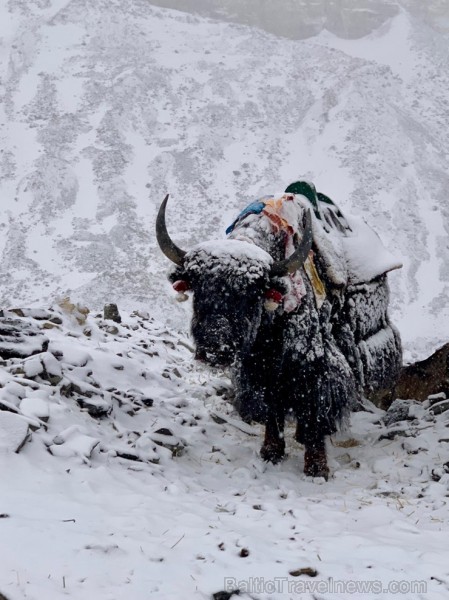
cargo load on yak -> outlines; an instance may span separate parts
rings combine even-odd
[[[282,235],[285,241],[285,251],[284,258],[292,254],[301,235],[303,210],[308,207],[312,212],[312,233],[313,245],[304,264],[304,273],[298,270],[283,277],[282,310],[288,312],[297,310],[306,292],[304,274],[308,277],[319,310],[327,297],[332,306],[332,313],[339,317],[331,320],[333,333],[356,377],[358,392],[378,404],[388,395],[400,369],[402,358],[399,333],[389,321],[387,312],[389,297],[386,274],[403,266],[386,248],[378,236],[361,217],[345,216],[336,204],[327,196],[316,191],[314,184],[306,181],[298,181],[289,185],[283,194],[265,196],[253,202],[242,211],[226,231],[228,238],[251,242],[271,253],[271,238]],[[261,229],[266,231],[261,235]]]

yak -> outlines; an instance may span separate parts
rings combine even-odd
[[[235,391],[235,405],[244,421],[265,424],[265,437],[260,453],[262,460],[278,463],[285,455],[284,422],[287,412],[296,418],[296,440],[305,446],[304,471],[306,475],[329,478],[325,439],[347,421],[350,410],[363,396],[377,401],[391,392],[401,368],[402,357],[400,336],[388,317],[389,291],[386,273],[400,266],[386,250],[378,237],[361,218],[347,218],[330,198],[317,192],[312,182],[299,181],[289,185],[284,193],[261,198],[244,209],[227,230],[227,239],[202,242],[186,251],[176,245],[167,231],[165,216],[169,194],[160,207],[156,223],[157,241],[163,253],[175,264],[169,278],[181,299],[186,299],[189,290],[193,297],[192,333],[197,359],[214,366],[230,367]]]

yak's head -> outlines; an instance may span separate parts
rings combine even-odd
[[[176,290],[183,293],[188,290],[193,293],[193,314],[191,328],[196,347],[196,357],[213,365],[227,366],[232,363],[238,353],[249,349],[254,342],[264,310],[271,310],[281,299],[282,293],[278,286],[280,278],[292,273],[302,266],[311,248],[312,238],[310,212],[306,213],[306,221],[301,243],[289,258],[275,262],[269,254],[254,244],[232,239],[198,244],[187,252],[179,248],[171,239],[167,231],[165,220],[165,213],[168,194],[159,209],[156,225],[157,240],[163,253],[177,266],[172,281]]]

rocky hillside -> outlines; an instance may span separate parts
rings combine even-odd
[[[155,213],[166,192],[173,194],[168,226],[182,247],[218,235],[253,197],[280,190],[301,176],[310,180],[349,212],[363,215],[404,263],[403,273],[393,276],[393,308],[409,351],[424,355],[449,338],[448,292],[449,264],[447,199],[449,146],[446,131],[449,97],[447,33],[431,29],[427,22],[402,10],[365,38],[348,40],[323,32],[306,40],[287,40],[253,28],[154,7],[144,0],[87,2],[83,0],[52,0],[47,2],[12,0],[1,7],[2,59],[0,118],[0,178],[2,205],[0,216],[0,307],[40,305],[66,295],[100,309],[111,296],[122,306],[163,311],[168,296],[163,277],[167,265],[154,240]],[[171,323],[181,328],[186,319],[181,309],[172,307]]]

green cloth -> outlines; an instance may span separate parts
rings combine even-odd
[[[321,193],[317,193],[314,184],[303,180],[304,181],[297,181],[292,183],[286,188],[285,193],[297,194],[302,195],[308,199],[312,206],[316,217],[320,220],[327,231],[328,226],[334,229],[338,229],[340,232],[344,233],[351,230],[345,218],[336,204],[327,196]]]
[[[315,213],[318,218],[321,218],[319,214],[318,207],[318,203],[317,194],[315,186],[311,183],[306,181],[298,181],[292,183],[286,188],[285,193],[299,194],[305,196],[312,204],[314,208]]]
[[[311,202],[316,217],[321,220],[321,216],[318,204],[318,197],[317,192],[315,187],[312,183],[305,181],[298,181],[292,183],[286,188],[285,193],[299,194],[304,196]]]

